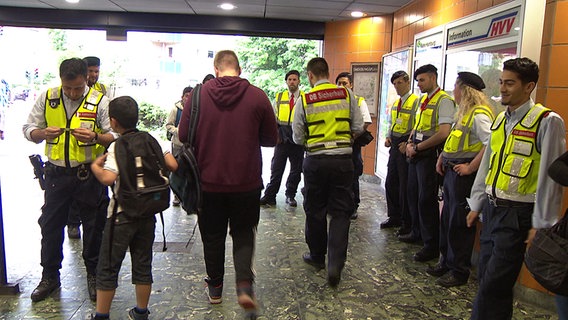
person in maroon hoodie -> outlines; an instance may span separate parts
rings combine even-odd
[[[272,147],[276,145],[278,135],[275,115],[267,95],[260,89],[252,85],[245,79],[239,77],[241,70],[237,55],[232,51],[218,51],[214,59],[215,78],[203,84],[200,94],[200,110],[194,145],[200,174],[203,197],[201,211],[198,216],[198,223],[202,239],[207,276],[207,294],[211,304],[221,303],[224,273],[225,245],[228,226],[233,240],[233,258],[236,276],[238,303],[249,313],[254,315],[256,308],[253,287],[255,274],[252,265],[255,243],[255,238],[260,212],[259,199],[263,184],[261,175],[262,167],[261,146]],[[190,96],[184,108],[179,127],[180,141],[187,140],[192,100]]]

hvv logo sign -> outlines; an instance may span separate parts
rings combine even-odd
[[[509,33],[514,24],[516,17],[516,12],[513,14],[515,15],[502,17],[497,18],[491,22],[490,29],[489,37],[493,37],[505,35]]]

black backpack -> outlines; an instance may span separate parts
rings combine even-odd
[[[147,132],[132,130],[124,134],[115,141],[115,154],[120,176],[120,185],[114,197],[122,209],[123,214],[130,219],[149,217],[168,209],[170,201],[170,194],[168,174],[162,150],[158,142]],[[115,205],[114,211],[118,210]]]

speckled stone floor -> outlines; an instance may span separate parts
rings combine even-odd
[[[338,319],[468,319],[477,286],[473,278],[463,287],[447,289],[437,286],[432,277],[424,272],[428,264],[413,262],[412,255],[420,247],[399,242],[394,235],[394,230],[380,230],[379,225],[386,217],[384,197],[379,185],[361,181],[362,199],[359,217],[351,226],[348,259],[338,289],[332,289],[326,283],[326,270],[318,271],[303,262],[301,256],[307,249],[304,239],[304,213],[301,205],[295,209],[285,207],[283,191],[278,195],[276,207],[262,209],[258,231],[255,267],[257,272],[256,292],[260,308],[259,319]],[[42,202],[42,194],[30,174],[25,174],[28,196],[23,199],[18,188],[9,187],[14,179],[23,179],[12,170],[2,170],[2,179],[6,241],[8,281],[19,284],[21,294],[0,296],[0,319],[88,319],[95,306],[88,298],[86,290],[86,276],[81,257],[81,242],[77,240],[65,241],[62,274],[62,287],[44,301],[32,304],[29,296],[41,277],[39,258],[40,235],[37,220]],[[168,250],[161,252],[161,224],[157,223],[154,262],[154,281],[150,305],[151,319],[243,319],[243,313],[236,301],[231,245],[231,241],[227,240],[226,278],[222,305],[210,305],[207,301],[203,279],[205,274],[199,229],[195,228],[196,216],[188,216],[181,209],[173,207],[165,212]],[[111,311],[111,319],[126,319],[128,310],[135,304],[130,274],[130,258],[128,254],[121,270],[120,282]],[[557,319],[555,312],[517,301],[515,305],[514,319]],[[0,160],[10,162],[15,166],[21,165],[23,170],[32,171],[26,161],[11,158],[0,152]],[[271,149],[264,149],[264,180],[268,181]]]

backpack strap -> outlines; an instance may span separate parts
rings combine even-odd
[[[174,124],[175,122],[175,127],[178,127],[181,117],[182,113],[182,109],[177,108],[176,116],[175,120]]]
[[[191,116],[189,126],[187,143],[193,148],[194,141],[198,122],[199,118],[200,100],[200,96],[201,84],[198,84],[193,90],[192,94],[191,107],[190,111]]]

